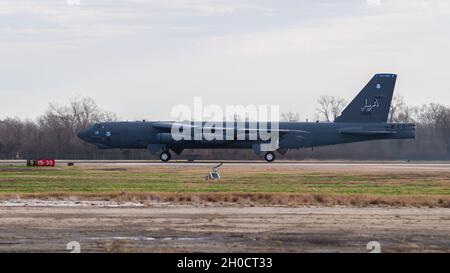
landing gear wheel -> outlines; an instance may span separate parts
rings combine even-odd
[[[160,160],[164,162],[168,162],[171,158],[171,153],[168,151],[163,151],[160,155]]]
[[[268,152],[264,155],[264,159],[268,162],[273,162],[275,159],[275,154],[272,152]]]

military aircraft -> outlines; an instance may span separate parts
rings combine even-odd
[[[387,123],[389,112],[397,75],[384,73],[376,74],[333,122],[278,122],[275,127],[272,123],[265,125],[260,122],[246,122],[239,124],[235,122],[217,122],[213,127],[207,122],[146,121],[140,122],[105,122],[94,124],[89,128],[78,133],[78,138],[95,145],[101,149],[117,148],[124,149],[147,149],[151,154],[160,153],[160,160],[167,163],[171,158],[171,151],[180,155],[184,149],[214,149],[218,148],[251,149],[257,154],[264,152],[264,159],[269,162],[275,161],[275,152],[283,155],[290,149],[312,148],[322,146],[382,139],[408,139],[415,138],[415,123]],[[195,134],[212,133],[222,138],[207,138],[205,134],[198,138]],[[192,137],[180,138],[174,134],[174,129],[181,134]],[[277,138],[263,138],[263,131]]]

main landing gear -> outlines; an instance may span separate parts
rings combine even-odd
[[[171,157],[171,153],[168,151],[163,151],[160,155],[160,159],[162,162],[166,162],[170,161]],[[265,152],[264,159],[268,162],[272,162],[274,161],[276,157],[274,152],[267,152],[266,154]]]
[[[268,152],[264,155],[264,159],[268,162],[273,162],[275,159],[275,154],[272,152]]]
[[[168,151],[163,151],[160,155],[160,160],[164,162],[168,162],[171,158],[171,153]]]

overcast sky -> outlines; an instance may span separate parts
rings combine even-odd
[[[339,96],[351,100],[375,73],[386,72],[399,74],[396,91],[404,96],[408,104],[435,102],[450,105],[450,0],[313,0],[309,1],[293,0],[233,0],[229,1],[195,0],[81,0],[78,6],[78,0],[0,0],[0,118],[7,117],[34,118],[44,112],[49,102],[67,103],[70,98],[78,96],[91,96],[104,109],[115,112],[123,119],[170,119],[171,108],[177,104],[193,105],[193,96],[201,96],[205,103],[224,105],[229,104],[279,104],[281,112],[290,111],[299,112],[302,119],[314,117],[317,97],[323,94]]]

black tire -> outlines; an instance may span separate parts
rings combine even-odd
[[[168,151],[163,151],[160,155],[160,160],[163,162],[168,162],[171,158],[171,153]]]
[[[275,154],[272,152],[268,152],[264,155],[264,159],[268,162],[273,162],[275,159]]]

